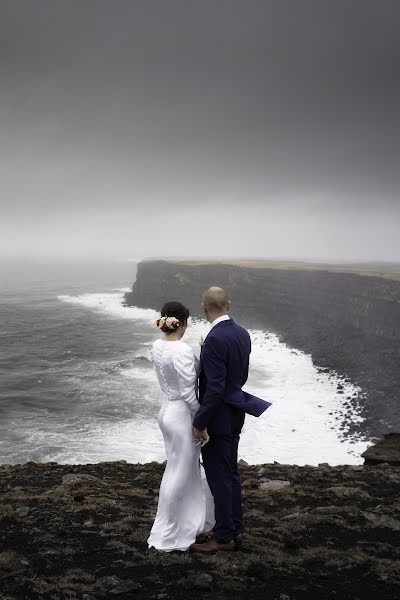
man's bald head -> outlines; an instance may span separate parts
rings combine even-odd
[[[230,306],[230,302],[227,294],[225,290],[221,287],[214,286],[209,288],[203,293],[202,300],[203,307],[205,314],[209,317],[210,315],[216,318],[221,315],[228,313]]]

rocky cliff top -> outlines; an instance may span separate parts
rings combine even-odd
[[[220,264],[237,266],[242,267],[285,270],[297,270],[324,271],[342,273],[350,273],[359,275],[383,277],[391,279],[400,280],[400,263],[374,263],[370,262],[350,263],[340,263],[336,264],[330,263],[278,260],[252,259],[202,259],[167,259],[166,262],[178,265],[213,265]]]
[[[207,557],[186,553],[161,554],[147,548],[146,540],[154,518],[163,465],[154,463],[144,465],[121,462],[63,466],[55,463],[32,463],[0,466],[0,599],[5,600],[92,600],[103,598],[177,600],[183,599],[266,598],[285,600],[357,599],[376,598],[380,600],[400,598],[400,469],[386,464],[375,466],[297,466],[273,464],[251,466],[241,463],[245,517],[244,547],[238,552]]]
[[[384,463],[394,466],[400,466],[400,433],[393,432],[384,435],[384,439],[369,447],[362,455],[363,458],[366,465],[376,465]]]

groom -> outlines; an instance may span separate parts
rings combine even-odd
[[[193,423],[195,441],[202,442],[210,439],[202,448],[203,463],[207,479],[215,504],[215,525],[213,529],[213,538],[206,543],[192,545],[190,550],[207,554],[211,554],[220,551],[232,551],[241,545],[240,533],[243,525],[241,498],[241,485],[237,462],[238,444],[246,413],[259,417],[271,404],[242,390],[248,376],[249,360],[251,349],[251,341],[247,330],[235,323],[229,316],[230,302],[224,289],[219,287],[211,287],[203,294],[202,301],[203,310],[211,326],[201,350],[201,370],[199,380],[199,399],[200,407],[195,416]]]

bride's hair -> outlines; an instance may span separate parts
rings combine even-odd
[[[158,328],[162,331],[167,335],[177,330],[180,325],[184,325],[187,321],[189,316],[189,310],[182,304],[180,302],[172,301],[164,304],[161,310],[161,316],[156,323]]]

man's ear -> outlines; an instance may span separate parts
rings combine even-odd
[[[230,300],[228,300],[227,305],[227,311],[228,313],[231,307],[231,303]]]

